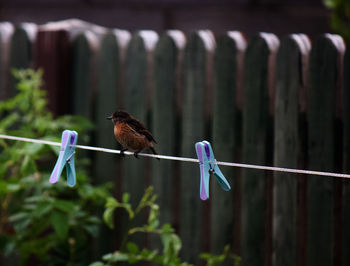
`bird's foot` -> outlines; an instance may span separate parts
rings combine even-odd
[[[122,150],[121,148],[120,154],[123,158],[125,155],[125,153],[124,152],[128,150],[127,148],[123,148]]]
[[[138,154],[142,151],[140,150],[135,152],[134,153],[134,157],[138,159],[139,159],[139,158]]]

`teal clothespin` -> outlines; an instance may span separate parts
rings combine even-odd
[[[200,163],[200,172],[201,176],[200,183],[200,197],[203,201],[209,198],[209,184],[210,174],[213,173],[220,185],[223,190],[227,191],[231,189],[229,184],[224,176],[220,170],[216,162],[211,145],[208,141],[204,141],[200,142],[197,142],[195,145],[197,156]]]
[[[72,187],[76,184],[75,159],[74,161],[75,147],[78,138],[78,134],[76,131],[64,130],[62,134],[61,148],[59,156],[49,181],[53,184],[58,182],[63,169],[66,165],[67,177],[67,184]]]

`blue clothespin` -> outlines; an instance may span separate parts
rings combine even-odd
[[[229,184],[224,176],[220,170],[216,162],[211,145],[208,141],[204,141],[200,142],[197,142],[195,145],[197,156],[200,163],[200,172],[201,176],[200,183],[200,197],[203,201],[209,198],[209,182],[210,174],[213,173],[220,185],[223,190],[227,191],[231,189]]]
[[[76,184],[75,159],[74,161],[75,146],[77,142],[78,137],[78,133],[76,131],[64,130],[62,134],[61,148],[59,156],[49,181],[53,184],[58,182],[63,169],[66,165],[67,177],[67,184],[72,187]]]

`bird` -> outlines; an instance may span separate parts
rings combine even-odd
[[[121,154],[122,156],[124,153],[124,151],[129,150],[134,151],[134,155],[137,159],[139,154],[143,149],[148,148],[152,151],[153,154],[158,155],[158,154],[154,148],[153,143],[157,143],[152,135],[141,122],[124,110],[117,110],[111,115],[107,117],[108,120],[112,120],[114,127],[114,135],[116,140],[122,145]]]

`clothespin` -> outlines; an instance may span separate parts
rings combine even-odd
[[[231,189],[229,184],[224,176],[220,170],[216,162],[211,145],[208,141],[204,141],[200,142],[197,142],[195,145],[197,156],[200,163],[200,176],[201,174],[200,183],[200,197],[203,201],[209,198],[209,184],[210,174],[213,173],[220,185],[223,190],[227,191]]]
[[[63,169],[66,165],[67,179],[67,184],[72,187],[76,184],[75,159],[74,161],[75,147],[78,138],[78,134],[76,131],[64,130],[62,134],[61,148],[58,159],[55,166],[50,178],[49,182],[53,184],[58,182]]]

